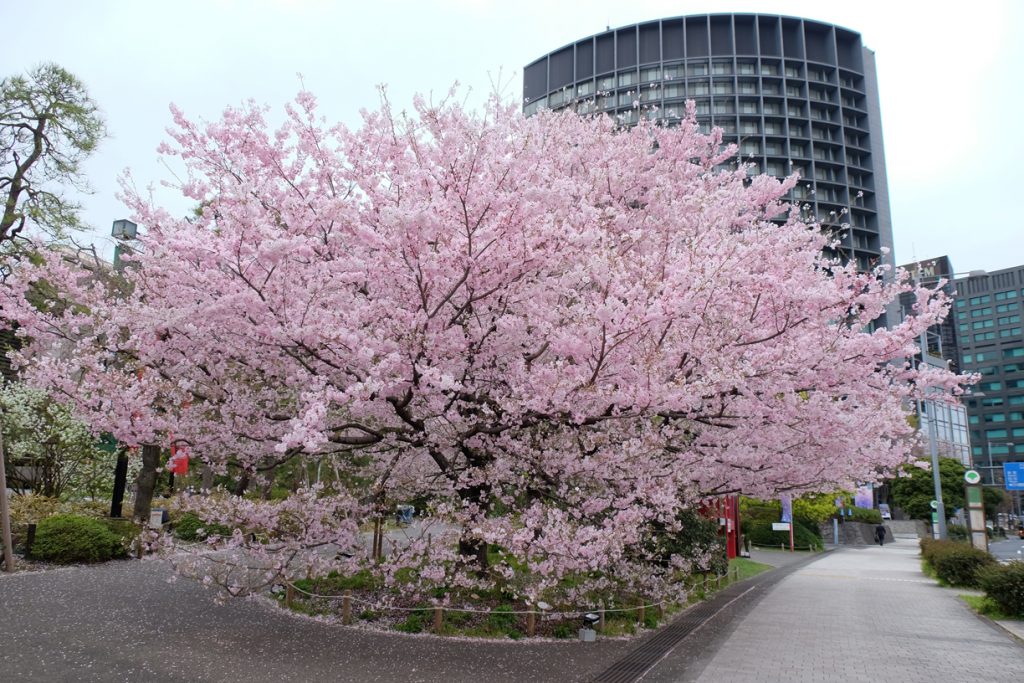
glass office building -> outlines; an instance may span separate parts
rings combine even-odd
[[[1002,463],[1009,461],[1024,461],[1024,324],[1022,320],[1024,304],[1024,265],[962,278],[955,280],[956,296],[951,318],[957,329],[961,367],[963,371],[981,374],[980,380],[973,390],[976,395],[968,399],[967,408],[974,462],[986,483],[1002,484]]]
[[[721,127],[727,142],[736,142],[743,161],[752,163],[757,171],[783,177],[797,171],[803,179],[792,197],[825,223],[850,225],[842,234],[841,255],[866,271],[879,262],[891,263],[892,232],[880,122],[880,112],[873,52],[863,47],[859,33],[830,24],[793,17],[756,14],[713,14],[664,19],[613,29],[572,43],[539,58],[524,68],[524,111],[529,115],[542,108],[569,109],[582,114],[601,112],[615,117],[627,126],[644,116],[671,124],[685,115],[685,102],[693,99],[702,128]]]

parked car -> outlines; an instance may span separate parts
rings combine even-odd
[[[891,520],[892,518],[890,508],[888,504],[879,504],[878,507],[880,513],[883,520]]]

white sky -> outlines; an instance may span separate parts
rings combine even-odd
[[[85,199],[85,219],[107,246],[111,221],[126,215],[116,196],[118,174],[128,166],[142,186],[168,177],[155,152],[170,121],[167,104],[174,102],[192,116],[216,117],[224,106],[250,99],[279,108],[299,90],[299,72],[329,120],[357,125],[359,109],[377,107],[376,84],[387,84],[392,103],[406,107],[415,92],[443,94],[455,80],[472,89],[471,102],[479,102],[499,80],[509,97],[520,99],[522,67],[542,55],[575,40],[614,27],[657,18],[709,12],[748,11],[796,15],[838,24],[862,33],[865,44],[876,52],[897,263],[949,254],[957,271],[1000,269],[1024,264],[1024,223],[1020,209],[1010,200],[1021,188],[1024,137],[1018,123],[1024,116],[1024,41],[1014,38],[1024,23],[1024,2],[976,0],[970,3],[898,0],[842,2],[788,0],[719,2],[703,1],[560,2],[556,0],[383,0],[352,2],[319,0],[35,0],[3,14],[18,21],[5,32],[0,74],[12,75],[43,61],[55,61],[82,78],[105,114],[111,134],[86,168],[95,193]],[[168,195],[167,208],[184,212],[188,205]]]

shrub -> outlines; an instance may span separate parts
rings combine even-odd
[[[772,522],[762,521],[752,521],[748,526],[747,535],[753,545],[770,546],[789,545],[789,531],[772,531]],[[794,545],[801,548],[819,549],[823,546],[819,532],[797,521],[794,526]]]
[[[75,515],[54,515],[44,520],[39,524],[35,541],[32,551],[32,558],[64,564],[82,562],[99,562],[127,556],[127,552],[121,537],[115,533],[101,520]]]
[[[978,585],[978,571],[983,568],[995,563],[995,558],[987,552],[975,548],[968,544],[952,541],[934,541],[922,542],[922,553],[940,580],[952,586],[960,586],[971,587]]]
[[[996,603],[1004,613],[1018,617],[1024,617],[1024,561],[1014,561],[1007,564],[991,564],[978,570],[977,574],[978,584],[986,591],[986,596]]]
[[[876,509],[854,507],[850,509],[853,514],[849,517],[852,521],[878,525],[877,524],[883,523],[880,511]]]
[[[966,527],[962,525],[952,524],[947,527],[947,533],[950,540],[957,541],[966,541],[970,538]]]
[[[207,523],[194,513],[186,512],[173,524],[173,532],[176,537],[185,541],[194,542],[203,540],[209,536],[231,536],[232,530],[222,524]],[[200,529],[204,532],[199,533]]]

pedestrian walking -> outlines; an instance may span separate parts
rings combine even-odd
[[[881,547],[884,543],[886,533],[886,527],[880,522],[875,529],[875,539]]]

